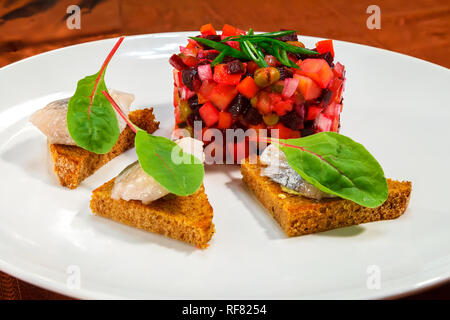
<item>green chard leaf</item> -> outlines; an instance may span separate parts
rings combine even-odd
[[[181,196],[187,196],[196,192],[200,187],[203,181],[204,173],[204,167],[202,162],[193,155],[183,151],[183,149],[174,142],[164,137],[154,136],[139,128],[130,121],[107,91],[103,91],[102,93],[116,111],[124,120],[131,129],[136,133],[135,138],[135,144],[137,156],[142,169],[151,176],[167,190],[171,193]]]
[[[86,77],[78,81],[75,93],[69,101],[68,105],[67,120],[68,130],[72,138],[77,145],[89,151],[99,154],[108,153],[116,143],[119,137],[120,131],[116,115],[109,102],[102,92],[107,90],[104,77],[107,66],[112,57],[117,50],[123,40],[122,36],[116,44],[97,73]]]
[[[307,181],[323,191],[352,201],[363,206],[372,208],[379,206],[386,201],[388,194],[387,182],[382,168],[375,158],[360,144],[345,136],[332,132],[322,132],[307,137],[295,139],[280,139],[272,142],[279,144],[280,148],[286,156],[289,165]]]
[[[164,137],[154,136],[142,130],[138,129],[135,139],[136,152],[138,156],[139,163],[144,171],[151,176],[166,189],[172,193],[181,196],[186,196],[195,193],[200,187],[203,181],[204,173],[204,168],[202,162],[194,156],[188,153],[184,153],[182,149],[174,142]],[[175,153],[178,159],[183,159],[183,161],[174,161],[172,157]]]

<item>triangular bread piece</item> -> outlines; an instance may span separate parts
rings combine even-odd
[[[100,216],[111,219],[117,222],[137,228],[156,233],[194,245],[199,248],[206,248],[215,231],[214,225],[212,222],[213,214],[213,210],[209,202],[203,186],[195,193],[189,196],[177,196],[173,194],[169,194],[148,204],[143,204],[142,201],[133,200],[127,201],[121,199],[115,200],[111,198],[111,192],[114,185],[114,178],[93,191],[90,206],[94,214]]]
[[[121,133],[116,144],[110,152],[105,154],[97,154],[86,150],[80,147],[60,144],[48,144],[49,149],[53,163],[53,169],[61,185],[72,189],[77,188],[82,181],[111,160],[134,146],[134,139],[135,135],[133,131],[127,126]],[[153,109],[141,109],[129,113],[129,119],[140,128],[147,131],[148,133],[152,133],[157,130],[159,126],[159,122],[155,121]]]
[[[244,182],[273,217],[277,221],[288,236],[297,236],[320,232],[333,229],[370,222],[397,218],[404,213],[408,205],[412,189],[411,182],[401,182],[388,179],[389,194],[387,201],[377,208],[369,208],[363,207],[351,201],[338,198],[325,199],[318,201],[284,192],[279,184],[260,174],[261,163],[254,164],[244,161],[241,166],[241,170]]]

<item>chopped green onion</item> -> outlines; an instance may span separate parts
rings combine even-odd
[[[228,49],[223,50],[225,51],[220,52],[220,54],[212,61],[211,66],[212,67],[222,62],[224,58],[228,53]]]

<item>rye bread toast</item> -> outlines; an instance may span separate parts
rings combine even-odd
[[[404,213],[408,205],[412,188],[411,182],[407,181],[401,182],[388,179],[389,196],[387,200],[381,206],[374,208],[363,207],[349,200],[338,198],[331,198],[318,201],[284,192],[279,184],[264,176],[259,175],[262,164],[250,164],[247,160],[240,164],[244,182],[273,217],[277,221],[288,236],[297,236],[320,232],[338,228],[370,222],[397,218]]]
[[[93,191],[90,207],[95,215],[101,216],[129,226],[164,235],[168,237],[186,242],[200,248],[206,248],[215,231],[214,225],[212,222],[213,214],[213,210],[209,202],[203,186],[195,193],[189,196],[177,196],[173,194],[169,194],[148,204],[143,204],[142,201],[133,200],[127,201],[121,199],[117,200],[111,198],[111,194],[115,179],[112,179]]]
[[[77,188],[82,181],[111,160],[134,146],[134,139],[135,135],[133,131],[127,126],[121,133],[115,145],[110,152],[103,154],[97,154],[86,150],[80,147],[76,146],[57,144],[48,144],[49,149],[53,163],[53,169],[61,185],[73,189]],[[152,107],[151,109],[142,109],[133,111],[129,113],[129,119],[140,128],[147,131],[148,133],[152,133],[158,129],[160,123],[155,120]]]

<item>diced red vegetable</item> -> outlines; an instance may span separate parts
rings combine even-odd
[[[188,67],[183,61],[177,54],[173,54],[169,60],[169,63],[176,69],[180,71],[184,69],[187,69]]]
[[[267,63],[269,66],[274,67],[278,65],[278,61],[275,56],[270,55],[266,55],[264,59]]]
[[[322,108],[318,106],[310,106],[308,109],[308,114],[307,112],[306,120],[315,120],[322,110]]]
[[[272,109],[272,111],[276,112],[278,115],[278,116],[282,116],[291,111],[292,111],[293,107],[293,102],[290,100],[282,100],[278,102],[277,102]]]
[[[175,107],[177,107],[178,106],[180,97],[179,96],[178,87],[176,86],[174,86],[173,95],[173,102]]]
[[[181,99],[187,100],[195,95],[195,92],[190,90],[185,86],[181,86],[183,87],[180,87],[180,95]]]
[[[334,51],[333,44],[332,40],[324,40],[317,42],[316,45],[317,52],[320,54],[328,52],[330,52],[333,57],[335,56]]]
[[[180,86],[182,85],[182,74],[179,70],[175,69],[173,69],[173,77],[175,86],[179,87]]]
[[[294,78],[298,78],[299,79],[299,83],[298,88],[301,93],[306,100],[309,100],[318,98],[321,94],[322,90],[319,85],[318,85],[311,79],[307,77],[296,74],[294,74]]]
[[[196,57],[182,54],[179,55],[179,56],[183,62],[183,63],[189,67],[193,67],[197,66],[198,62],[197,58]]]
[[[209,64],[203,64],[205,65],[200,65],[197,67],[199,78],[203,81],[209,80],[213,78],[211,67],[211,65]]]
[[[292,131],[291,129],[284,126],[283,124],[279,123],[278,124],[274,126],[269,128],[272,137],[276,137],[280,139],[287,139],[291,138]],[[279,130],[277,131],[272,131],[274,130]]]
[[[202,36],[211,35],[216,35],[216,32],[212,24],[210,23],[208,24],[204,24],[206,25],[201,26],[200,31]]]
[[[320,87],[325,88],[327,87],[333,77],[333,73],[330,67],[326,61],[322,59],[306,59],[301,63],[300,68],[300,74],[304,75],[310,78],[316,82]]]
[[[203,82],[201,87],[199,91],[199,94],[206,99],[208,99],[210,94],[217,84],[212,80],[207,80]]]
[[[260,67],[253,61],[251,61],[247,63],[247,72],[252,73],[253,73]]]
[[[271,95],[264,91],[262,91],[256,96],[257,100],[256,107],[262,115],[263,114],[267,114],[271,112],[272,110],[271,104],[272,102],[270,96]]]
[[[334,102],[332,102],[324,109],[323,114],[330,116],[332,118],[338,116],[340,112],[340,105]]]
[[[241,74],[228,74],[227,69],[227,65],[225,64],[219,64],[214,67],[214,70],[213,79],[218,83],[231,85],[235,85],[239,84],[241,78]]]
[[[345,68],[341,63],[337,62],[334,66],[333,71],[337,77],[342,78],[343,78],[344,74]]]
[[[215,106],[221,110],[225,110],[238,93],[238,91],[235,86],[223,84],[217,84],[213,89],[209,95],[209,99]]]
[[[259,88],[256,84],[252,76],[248,76],[242,80],[237,86],[238,91],[243,95],[249,99],[250,99],[256,95],[259,90]]]
[[[293,95],[297,88],[299,83],[299,79],[297,78],[286,78],[284,81],[284,87],[282,92],[282,96],[285,98],[289,98]]]
[[[219,121],[219,110],[215,107],[209,102],[206,102],[201,108],[200,106],[199,112],[201,117],[207,126],[210,127]]]
[[[323,132],[330,131],[331,129],[332,124],[332,120],[329,116],[325,115],[322,113],[320,113],[316,119],[315,122],[316,127],[319,132]]]
[[[289,138],[295,138],[293,139],[297,138],[300,138],[301,136],[301,132],[298,130],[292,130],[291,133],[291,137]]]
[[[232,36],[237,35],[237,31],[235,27],[228,24],[223,25],[222,34],[224,36]]]
[[[224,111],[223,111],[219,113],[218,128],[222,129],[226,129],[231,127],[232,121],[232,114],[228,112]]]

